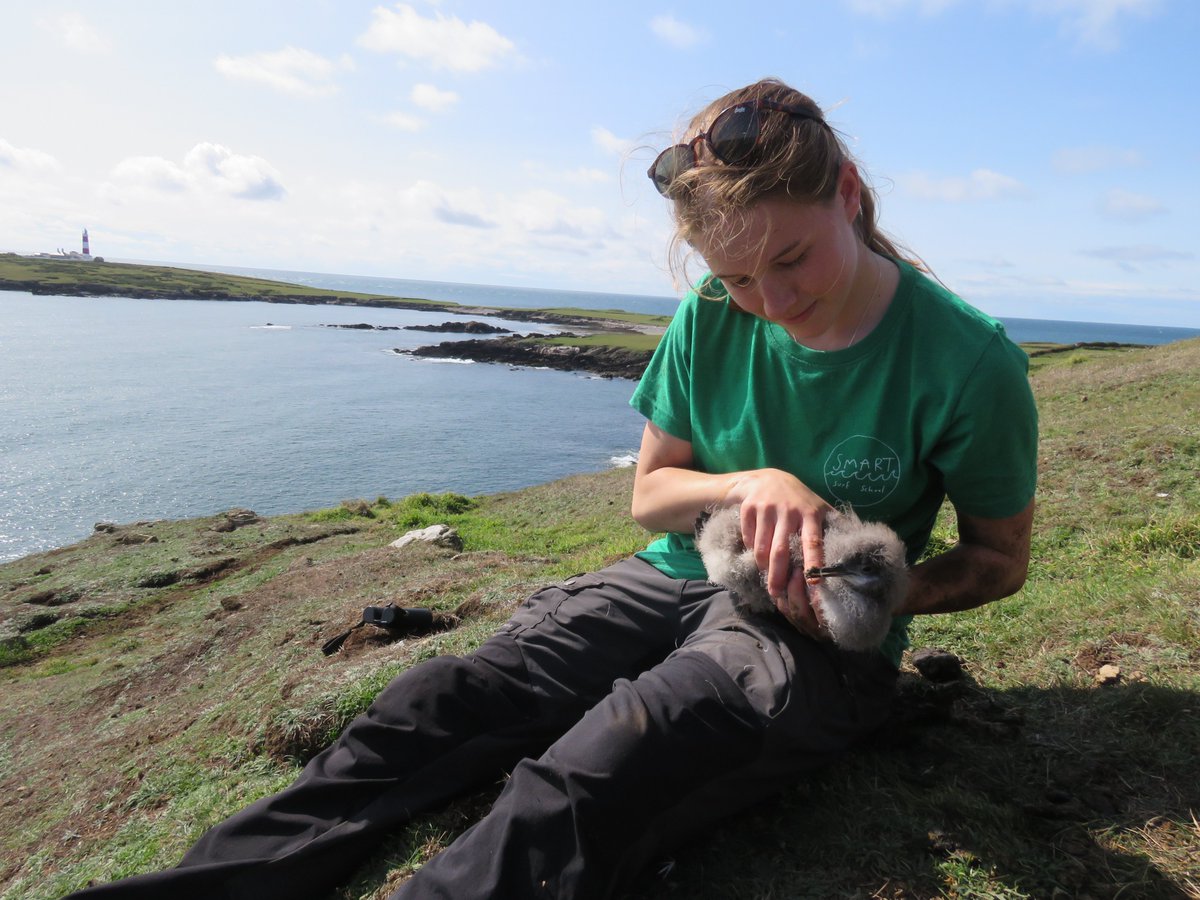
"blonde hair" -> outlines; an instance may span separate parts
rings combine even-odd
[[[674,276],[686,278],[687,261],[700,240],[721,233],[727,240],[736,235],[743,214],[761,200],[783,196],[805,203],[828,203],[835,195],[843,162],[855,163],[840,135],[828,125],[818,105],[806,95],[776,79],[768,78],[731,92],[714,101],[694,117],[687,128],[684,143],[705,131],[722,111],[735,105],[764,99],[810,111],[814,119],[766,110],[761,116],[760,138],[751,157],[743,163],[725,164],[714,158],[708,148],[699,149],[696,166],[679,174],[669,188],[675,232],[671,241],[669,264]],[[904,259],[923,269],[925,265],[878,228],[877,199],[873,189],[863,180],[860,193],[860,212],[854,224],[860,238],[871,251],[890,257]]]

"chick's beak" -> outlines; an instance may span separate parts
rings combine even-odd
[[[831,565],[820,567],[812,567],[806,570],[804,574],[807,579],[818,579],[828,577],[837,577],[849,574],[849,570],[843,565]]]

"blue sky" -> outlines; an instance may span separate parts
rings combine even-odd
[[[76,247],[82,227],[90,229],[93,252],[112,258],[235,265],[539,287],[669,295],[679,292],[667,268],[668,215],[643,171],[690,113],[727,90],[770,74],[809,92],[843,134],[880,192],[883,226],[923,256],[946,283],[992,315],[1200,326],[1200,137],[1195,39],[1200,33],[1200,2],[1172,0],[770,0],[753,7],[703,2],[656,6],[655,0],[573,3],[534,0],[385,3],[250,0],[176,4],[96,0],[87,4],[4,1],[0,51],[0,250],[31,252]]]

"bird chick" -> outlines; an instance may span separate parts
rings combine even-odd
[[[808,577],[821,579],[807,588],[834,643],[847,650],[863,651],[879,647],[888,632],[893,616],[906,594],[908,573],[905,561],[905,546],[893,530],[883,523],[862,521],[851,509],[830,511],[825,520],[824,541],[825,566],[805,572]],[[711,514],[697,535],[696,543],[711,583],[730,589],[742,608],[764,614],[777,608],[766,591],[766,574],[759,569],[752,553],[742,542],[739,507],[728,507]],[[793,567],[803,567],[803,554],[799,533],[791,537],[790,548]]]

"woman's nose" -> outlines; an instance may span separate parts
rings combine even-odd
[[[758,283],[764,318],[772,319],[783,315],[789,310],[794,298],[794,293],[782,279],[765,277]]]

